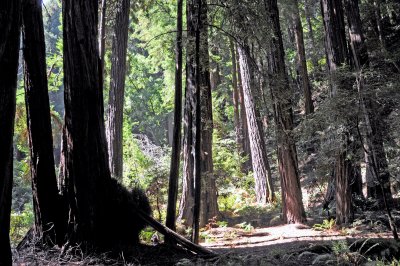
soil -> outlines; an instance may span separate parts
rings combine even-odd
[[[218,256],[208,257],[200,257],[182,249],[160,244],[154,246],[144,245],[134,248],[119,248],[115,251],[86,255],[77,247],[70,247],[66,250],[55,248],[43,250],[37,247],[28,246],[14,255],[15,261],[14,265],[181,265],[243,265],[248,266],[259,265],[377,265],[368,262],[368,258],[373,261],[391,261],[395,258],[400,259],[400,243],[391,240],[392,234],[384,224],[375,222],[371,224],[371,220],[379,221],[379,212],[370,212],[377,217],[371,217],[364,213],[358,217],[351,227],[339,228],[331,224],[332,228],[326,228],[320,231],[313,229],[314,219],[310,219],[308,224],[296,224],[254,227],[244,223],[231,224],[243,220],[248,220],[258,221],[257,217],[235,217],[228,226],[215,228],[216,224],[210,224],[207,230],[202,232],[203,241],[201,245],[215,252]],[[271,214],[272,221],[276,222]]]

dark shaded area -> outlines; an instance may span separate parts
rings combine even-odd
[[[149,202],[143,190],[137,187],[129,191],[115,179],[111,179],[108,183],[109,193],[110,198],[107,202],[108,214],[101,227],[105,229],[104,234],[103,244],[110,247],[115,247],[116,245],[125,246],[131,246],[139,244],[139,234],[141,230],[145,228],[146,224],[137,214],[137,209],[141,210],[148,215],[152,214]]]

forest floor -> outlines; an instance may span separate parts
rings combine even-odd
[[[315,215],[313,219],[310,218],[306,224],[280,224],[273,213],[267,217],[272,219],[259,221],[257,216],[251,216],[231,217],[228,223],[218,227],[217,224],[210,224],[207,229],[201,232],[202,245],[218,254],[214,257],[197,257],[190,253],[181,249],[173,249],[163,244],[152,246],[144,245],[138,248],[129,250],[95,254],[91,255],[83,254],[78,247],[72,247],[67,251],[58,249],[42,250],[29,247],[23,251],[15,254],[15,265],[178,265],[182,266],[201,265],[241,265],[245,266],[262,265],[397,265],[400,258],[400,244],[392,239],[392,235],[387,226],[387,220],[383,211],[364,211],[356,214],[355,222],[351,226],[344,228],[337,228],[334,223]],[[394,211],[394,216],[399,220],[400,212]],[[383,264],[393,260],[397,259],[394,264]]]

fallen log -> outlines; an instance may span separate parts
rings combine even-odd
[[[188,250],[194,253],[199,255],[210,256],[215,256],[218,255],[214,252],[206,248],[196,244],[188,240],[182,236],[167,227],[160,223],[156,220],[139,209],[137,209],[137,212],[140,218],[157,231]]]

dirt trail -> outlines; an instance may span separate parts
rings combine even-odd
[[[376,233],[378,232],[372,232],[354,231],[354,233],[346,234],[346,232],[337,230],[317,231],[306,225],[298,224],[289,224],[263,228],[256,228],[250,231],[242,229],[230,227],[217,228],[213,228],[207,231],[208,237],[202,245],[208,248],[217,249],[259,247],[285,243],[289,244],[294,242],[311,241],[328,241],[352,238],[390,238],[391,234],[388,232]]]

